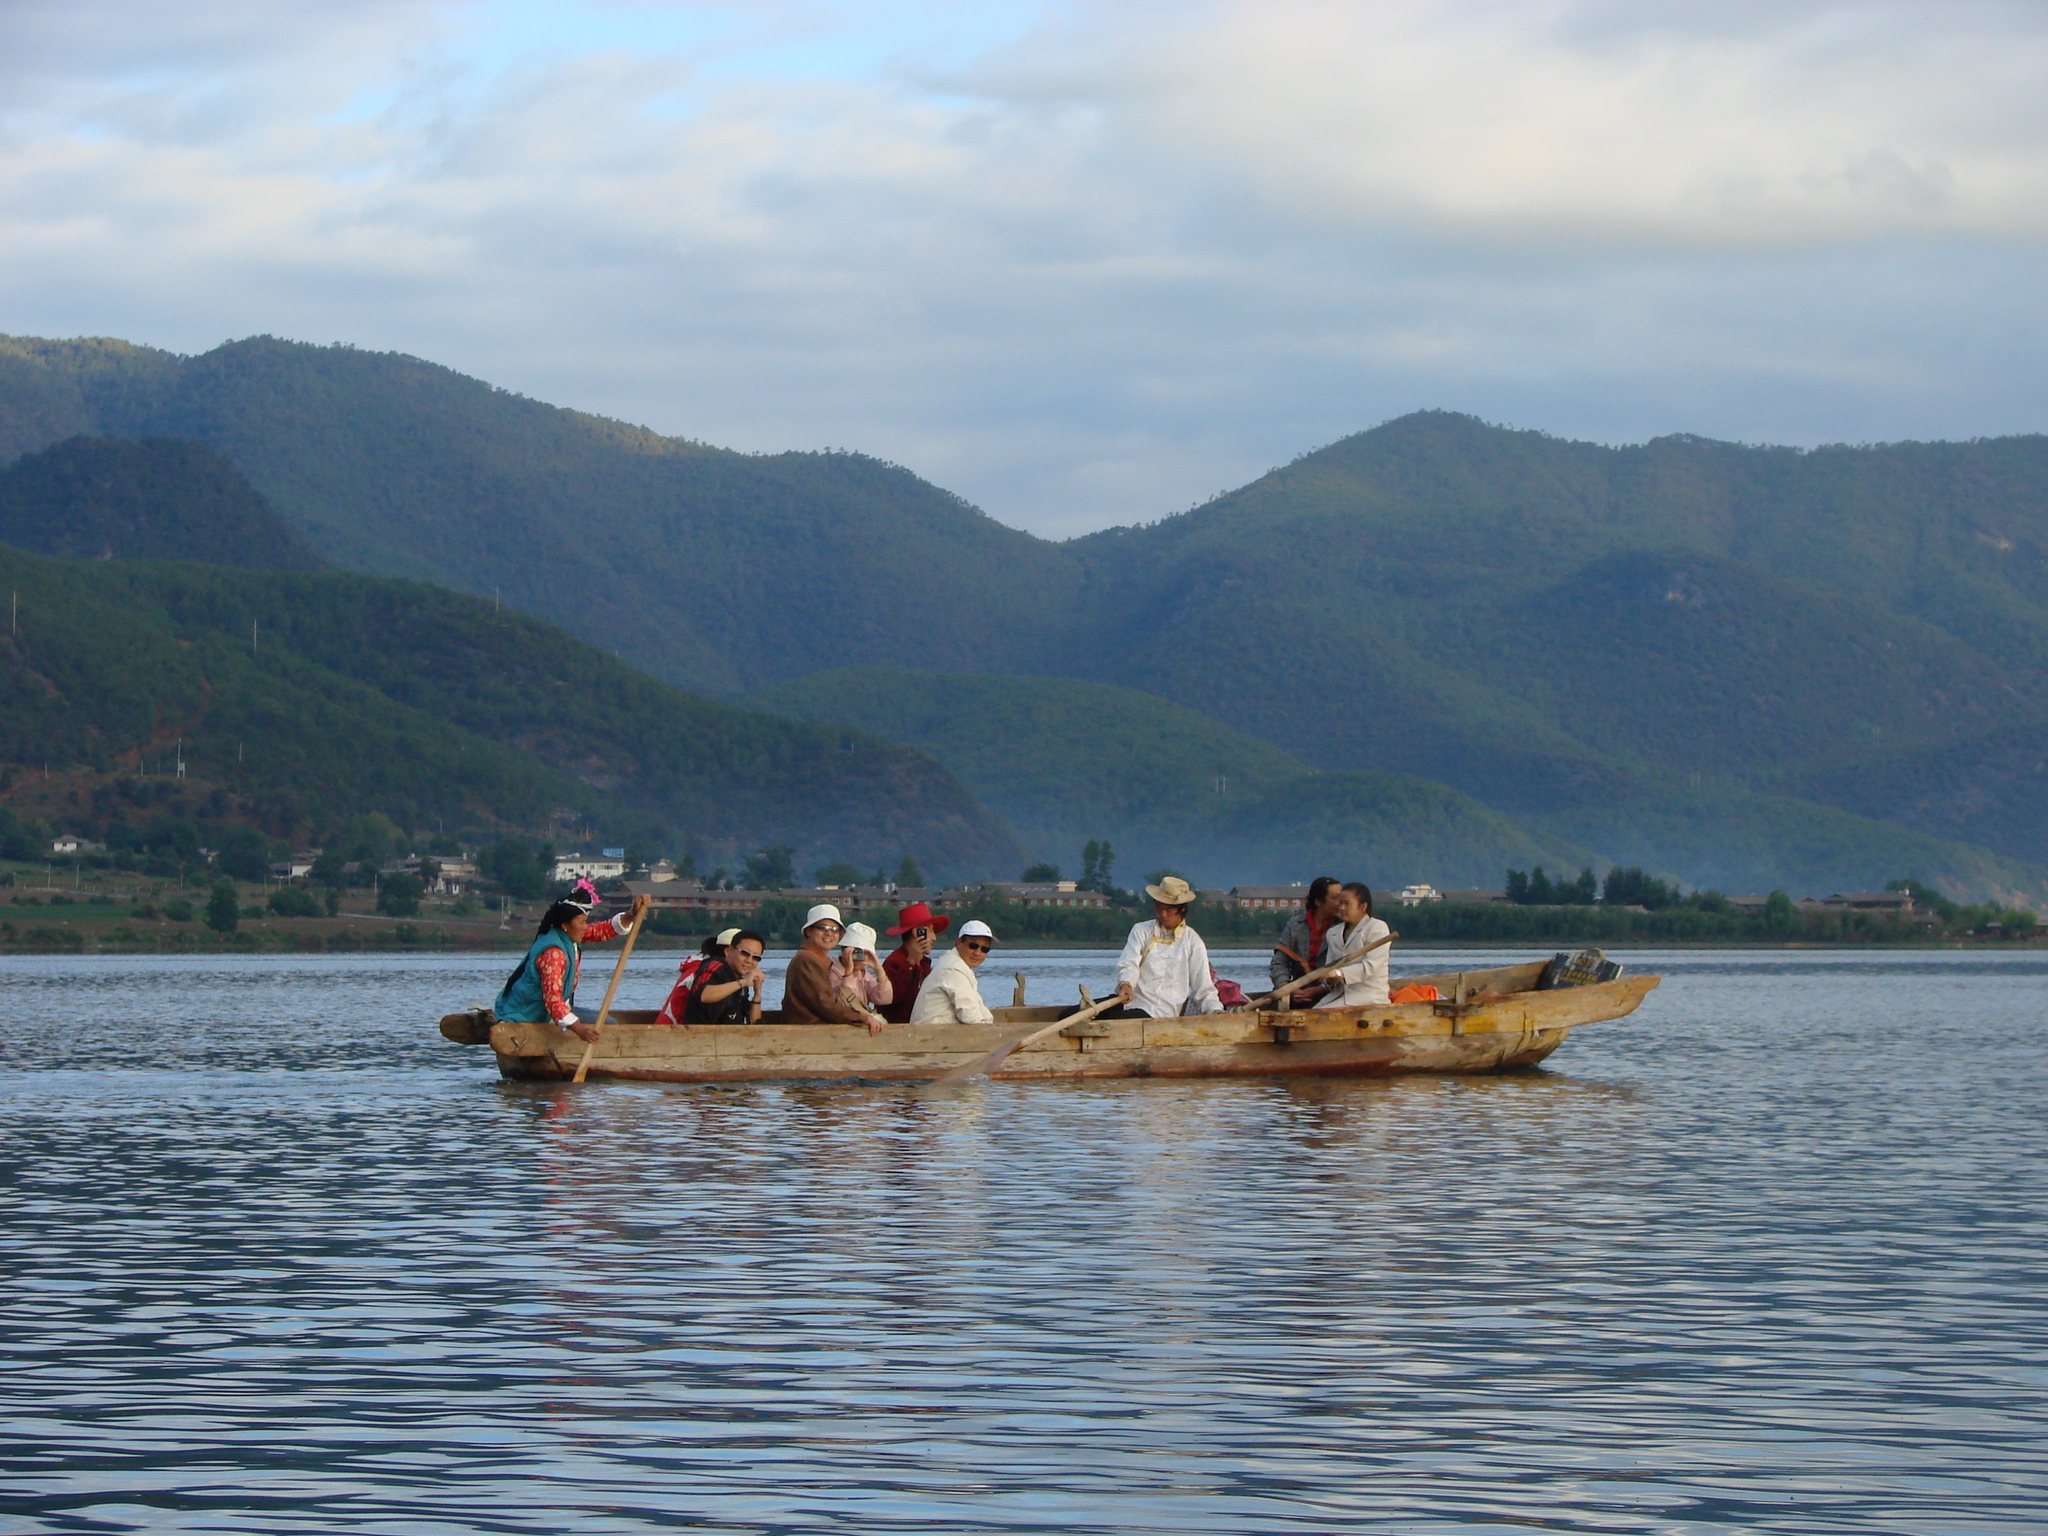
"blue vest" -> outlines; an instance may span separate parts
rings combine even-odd
[[[565,958],[563,995],[565,1002],[574,1010],[574,991],[580,965],[579,949],[558,928],[535,938],[518,970],[501,991],[491,1010],[498,1020],[510,1022],[550,1022],[542,995],[537,959],[548,948],[561,949]]]

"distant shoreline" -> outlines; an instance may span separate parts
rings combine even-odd
[[[362,934],[362,942],[338,947],[323,942],[318,948],[230,939],[209,942],[189,933],[189,942],[156,945],[104,943],[33,941],[0,943],[0,958],[185,957],[270,956],[315,959],[358,954],[440,956],[517,954],[525,948],[529,936],[507,934],[493,941],[459,944],[438,933],[407,941],[387,930]],[[1548,939],[1401,940],[1398,951],[1431,953],[1479,950],[1501,953],[1552,953],[1559,950],[1598,947],[1619,955],[1637,951],[1741,951],[1764,952],[1835,951],[1948,952],[1967,950],[1997,953],[2048,951],[2048,938],[2009,939],[1965,938],[1886,940],[1847,938],[1834,940],[1678,939],[1605,941],[1559,937]],[[1002,944],[988,965],[999,970],[1002,955],[1071,952],[1117,954],[1123,946],[1115,941],[1077,942],[1024,939]],[[698,946],[686,940],[652,936],[635,951],[639,955],[693,953]],[[1220,941],[1209,945],[1212,953],[1266,953],[1267,946],[1249,942]],[[589,961],[600,963],[608,948],[594,945],[588,952]],[[773,946],[770,955],[791,953],[787,946]]]

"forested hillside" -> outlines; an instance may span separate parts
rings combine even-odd
[[[1479,801],[1538,843],[1633,859],[1681,880],[1817,886],[1892,874],[1904,856],[1944,859],[1952,882],[2048,866],[2048,438],[1795,451],[1674,438],[1613,450],[1426,411],[1344,439],[1191,512],[1056,545],[1006,528],[908,472],[852,454],[741,455],[542,405],[410,358],[257,339],[189,359],[110,342],[0,343],[0,445],[27,451],[81,432],[186,436],[223,450],[315,551],[356,570],[426,578],[548,617],[675,684],[731,694],[851,666],[1030,675],[1120,685],[1195,711],[1319,771],[1426,778]],[[1015,750],[1043,752],[1044,734],[1026,732]]]
[[[844,723],[926,751],[957,773],[973,794],[1014,827],[1035,855],[1078,874],[1080,848],[1092,838],[1113,843],[1126,884],[1152,868],[1171,867],[1206,882],[1291,882],[1304,868],[1343,869],[1386,883],[1429,876],[1460,885],[1495,884],[1505,866],[1571,863],[1584,851],[1565,840],[1536,835],[1455,790],[1417,778],[1371,773],[1320,774],[1288,754],[1195,712],[1134,689],[1062,679],[1013,676],[999,679],[884,669],[845,669],[777,684],[750,696],[747,702],[809,720]]]
[[[913,655],[964,667],[980,664],[992,624],[1014,638],[1035,632],[1048,602],[1066,607],[1076,587],[1075,567],[1056,548],[1002,525],[904,470],[852,453],[749,455],[708,447],[522,398],[414,358],[253,338],[190,359],[113,342],[0,340],[0,453],[25,451],[76,433],[165,434],[202,441],[225,451],[316,551],[351,570],[427,580],[519,607],[631,657],[639,667],[682,687],[725,692],[829,664],[901,662],[906,617],[916,624]]]
[[[76,822],[162,801],[162,793],[136,797],[132,781],[165,778],[183,756],[181,803],[201,791],[213,817],[250,821],[299,844],[326,839],[346,819],[376,810],[408,828],[627,841],[729,863],[739,847],[786,841],[803,857],[892,864],[907,852],[929,869],[960,877],[1010,872],[1020,852],[1009,834],[929,758],[844,728],[801,725],[682,693],[534,619],[422,584],[350,575],[288,575],[176,563],[49,560],[0,546],[0,583],[19,596],[17,630],[0,635],[0,764],[13,764],[2,799]],[[39,799],[46,763],[79,799],[50,806]]]
[[[1325,773],[1212,719],[1136,690],[1063,679],[1016,677],[993,679],[881,669],[849,669],[771,685],[747,702],[805,719],[843,723],[926,750],[1015,828],[1032,853],[1077,873],[1076,852],[1088,838],[1107,838],[1118,848],[1123,876],[1170,866],[1202,882],[1283,882],[1338,869],[1385,886],[1424,878],[1443,885],[1498,886],[1505,867],[1569,869],[1617,864],[1686,869],[1699,885],[1734,891],[1876,888],[1907,868],[1957,889],[2028,895],[2045,885],[2040,867],[1965,843],[1785,797],[1697,788],[1667,792],[1638,786],[1616,807],[1592,801],[1573,810],[1505,814],[1429,778],[1364,770]]]
[[[223,453],[202,443],[166,438],[129,439],[76,437],[28,454],[0,468],[0,542],[40,553],[71,558],[177,559],[279,570],[316,571],[324,566]]]

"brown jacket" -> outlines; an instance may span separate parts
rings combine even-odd
[[[807,944],[798,950],[786,972],[782,1010],[785,1023],[864,1024],[867,1015],[839,996],[831,978],[829,953]]]

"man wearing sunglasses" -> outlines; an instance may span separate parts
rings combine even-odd
[[[950,952],[936,962],[918,993],[909,1023],[993,1023],[995,1017],[982,999],[974,971],[983,964],[996,942],[991,929],[978,919],[964,923]]]

